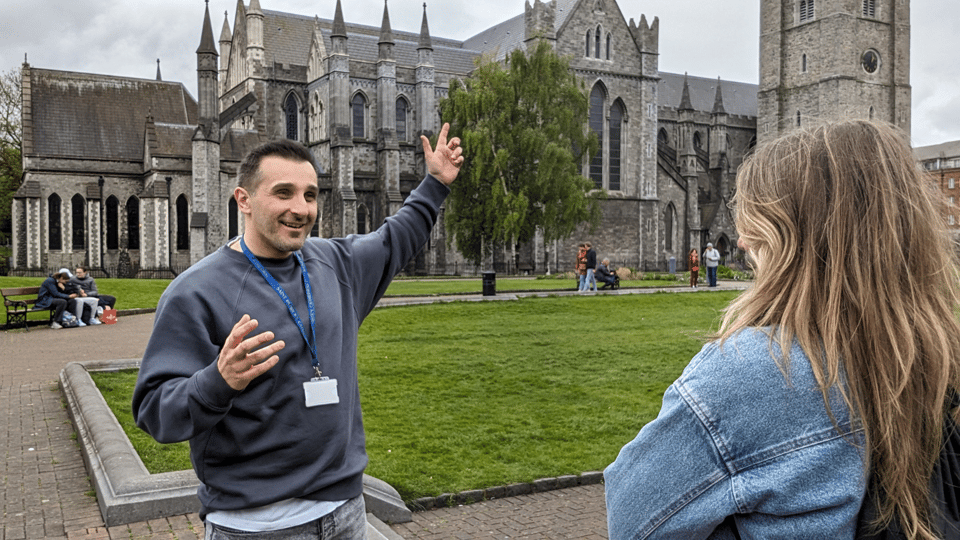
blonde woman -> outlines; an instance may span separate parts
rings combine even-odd
[[[605,473],[609,530],[611,540],[649,538],[854,538],[867,486],[878,486],[879,526],[897,519],[907,539],[937,538],[927,485],[939,453],[944,414],[956,414],[949,406],[950,388],[959,388],[960,337],[957,264],[932,184],[918,169],[905,135],[892,126],[864,121],[849,121],[789,134],[759,149],[738,172],[735,219],[742,246],[754,259],[756,282],[725,311],[718,342],[707,344],[665,394],[659,417],[644,427]]]

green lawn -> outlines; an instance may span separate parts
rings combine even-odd
[[[133,279],[97,278],[98,291],[117,297],[117,309],[155,308],[162,293],[172,280],[166,279]],[[480,294],[482,290],[482,278],[449,279],[418,279],[406,278],[395,280],[389,287],[385,296],[429,296],[467,294]],[[537,279],[501,278],[496,281],[497,292],[574,290],[578,287],[574,279]],[[39,286],[44,280],[39,277],[12,277],[0,276],[0,288]],[[661,280],[624,280],[620,285],[625,288],[683,286],[681,282]],[[29,320],[46,320],[47,311],[28,314]],[[0,327],[6,323],[6,313],[4,309],[0,314]]]
[[[679,374],[717,324],[721,310],[737,292],[708,292],[684,294],[658,293],[646,295],[530,298],[513,302],[455,303],[376,309],[361,326],[359,349],[360,383],[370,462],[367,472],[395,486],[405,500],[594,470],[602,470],[658,411],[663,391]],[[108,396],[108,401],[152,472],[189,468],[185,446],[161,447],[133,427],[129,410],[133,375],[117,384],[118,374],[99,373],[94,378]]]

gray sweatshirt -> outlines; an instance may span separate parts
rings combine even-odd
[[[252,508],[291,498],[332,501],[349,499],[362,494],[362,475],[367,461],[357,379],[357,338],[359,325],[380,299],[394,276],[425,244],[448,188],[429,175],[408,197],[403,207],[374,233],[338,239],[309,238],[301,250],[310,278],[315,305],[317,350],[322,374],[338,381],[339,404],[305,407],[303,383],[314,375],[310,350],[280,298],[242,253],[223,246],[176,278],[164,293],[157,307],[153,332],[142,361],[132,405],[136,423],[161,443],[190,440],[191,460],[200,481],[201,517],[210,511]],[[215,364],[230,329],[246,313],[260,322],[255,334],[269,330],[286,343],[278,364],[238,393],[226,384]],[[309,326],[301,272],[294,256],[281,260],[259,259],[288,294],[305,326]]]

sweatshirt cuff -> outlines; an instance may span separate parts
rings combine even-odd
[[[198,372],[195,379],[199,396],[206,405],[213,410],[222,411],[229,409],[234,398],[241,393],[228,385],[223,377],[220,373],[215,360],[206,367]]]

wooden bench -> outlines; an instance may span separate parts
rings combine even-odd
[[[35,305],[38,299],[40,287],[21,287],[19,288],[4,288],[0,289],[0,293],[3,296],[7,319],[5,329],[22,325],[24,329],[29,330],[27,326],[27,314],[34,312],[49,311],[49,318],[52,323],[55,311],[55,306],[44,308],[37,308]]]

